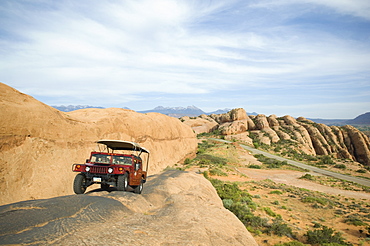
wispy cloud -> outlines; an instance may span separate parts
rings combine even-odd
[[[360,93],[369,92],[370,38],[364,31],[370,31],[370,4],[365,1],[326,0],[238,1],[133,0],[127,1],[63,1],[53,2],[40,0],[31,2],[17,1],[1,1],[0,6],[0,80],[51,104],[91,104],[105,106],[135,106],[137,110],[166,103],[170,106],[193,104],[205,108],[221,108],[238,106],[256,101],[255,105],[244,105],[254,107],[260,104],[259,99],[278,89],[287,94],[300,94],[303,89],[311,94],[301,93],[303,97],[315,96],[336,88],[331,96],[340,104],[345,91],[362,98],[362,104],[370,106],[369,100]],[[288,99],[285,104],[298,104]],[[272,104],[266,99],[265,108]],[[213,101],[216,96],[226,98]],[[239,98],[234,101],[227,98]]]

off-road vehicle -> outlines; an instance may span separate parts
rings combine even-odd
[[[119,191],[133,190],[133,192],[140,194],[143,189],[143,185],[146,181],[149,162],[149,151],[138,144],[133,142],[116,140],[100,140],[96,142],[101,145],[99,151],[95,151],[91,152],[90,158],[86,160],[86,164],[73,164],[71,169],[75,172],[79,172],[74,179],[73,187],[75,194],[83,194],[90,185],[95,184],[100,184],[102,189],[108,190],[110,186],[114,186]],[[146,166],[144,169],[143,166],[142,153],[146,153],[143,158],[146,159]],[[115,153],[115,151],[119,151],[122,153]]]

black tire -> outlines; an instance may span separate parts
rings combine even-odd
[[[86,179],[85,175],[81,174],[77,174],[74,180],[73,187],[75,194],[84,194],[86,190]]]
[[[135,187],[133,192],[137,194],[141,194],[143,189],[143,182],[141,182],[140,185],[139,185]]]
[[[128,173],[126,173],[123,175],[118,176],[117,181],[117,190],[120,191],[126,191],[128,187]]]
[[[101,183],[101,189],[104,190],[109,190],[110,185],[105,183]]]

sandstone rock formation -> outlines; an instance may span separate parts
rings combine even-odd
[[[210,182],[200,175],[179,171],[169,171],[153,176],[147,183],[146,188],[141,195],[125,192],[96,190],[84,195],[74,195],[43,200],[27,201],[0,207],[0,216],[5,220],[0,220],[0,241],[5,244],[44,245],[149,245],[157,246],[166,245],[241,245],[257,246],[256,242],[236,216],[224,208],[222,202]]]
[[[180,120],[191,127],[197,135],[198,134],[203,133],[207,133],[211,132],[217,128],[218,127],[218,123],[213,119],[212,118],[207,116],[208,115],[199,115],[201,116],[195,118],[191,118],[187,116],[181,117]]]
[[[333,157],[354,160],[370,167],[370,142],[368,137],[363,133],[357,129],[351,126],[338,127],[315,123],[302,117],[296,119],[290,116],[278,117],[274,115],[267,117],[261,114],[256,116],[247,116],[245,109],[234,109],[225,114],[215,115],[210,115],[218,124],[218,128],[225,138],[230,140],[233,139],[244,141],[252,146],[254,138],[263,144],[271,145],[275,143],[284,142],[299,152],[310,155],[332,155]]]
[[[84,109],[72,112],[63,113],[38,101],[30,96],[24,94],[0,82],[0,205],[22,200],[44,198],[72,194],[72,184],[75,174],[71,170],[71,164],[76,163],[83,163],[92,150],[96,149],[96,141],[100,139],[117,139],[137,142],[151,151],[151,160],[149,168],[149,175],[157,173],[165,168],[183,160],[190,155],[194,155],[197,147],[197,141],[196,136],[191,128],[175,118],[156,113],[141,114],[130,110],[114,108],[106,109]]]

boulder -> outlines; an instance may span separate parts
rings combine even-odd
[[[348,125],[347,125],[343,127],[348,134],[353,151],[353,154],[355,158],[358,162],[362,163],[368,166],[370,166],[370,152],[369,150],[370,146],[370,142],[366,135],[357,129],[352,126]]]
[[[200,117],[192,118],[186,116],[179,119],[185,124],[191,127],[196,134],[204,133],[208,133],[213,131],[217,129],[218,127],[218,123],[213,119],[212,118],[205,115],[201,115]]]
[[[265,115],[261,114],[260,114],[256,116],[254,120],[256,127],[256,129],[260,130],[264,130],[265,129],[270,128],[269,125],[269,124]]]

